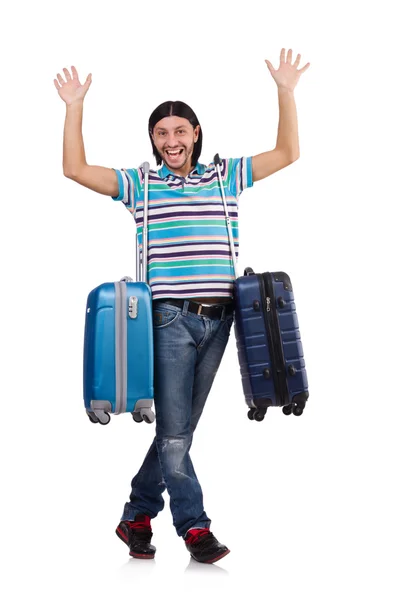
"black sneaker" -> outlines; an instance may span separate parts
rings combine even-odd
[[[188,531],[185,537],[185,541],[186,547],[194,559],[199,562],[208,563],[213,563],[227,555],[230,551],[226,546],[219,543],[218,541],[208,528],[204,528],[200,529],[192,529]]]
[[[157,548],[150,544],[152,533],[150,519],[147,515],[141,514],[136,516],[134,521],[121,521],[116,530],[116,533],[119,538],[129,546],[130,550],[129,555],[135,558],[148,559],[153,559]]]

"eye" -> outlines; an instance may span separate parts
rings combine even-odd
[[[182,135],[186,132],[183,130],[178,130],[177,133],[181,135]]]

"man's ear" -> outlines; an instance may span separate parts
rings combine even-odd
[[[194,143],[196,143],[198,139],[200,130],[200,125],[197,125],[194,130]]]

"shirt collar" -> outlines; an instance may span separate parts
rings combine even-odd
[[[158,173],[161,178],[164,179],[171,175],[172,176],[177,177],[179,176],[175,174],[169,170],[165,163],[164,162],[162,166],[158,171]],[[197,163],[194,169],[190,172],[188,176],[191,175],[197,174],[199,175],[203,175],[206,169],[205,165],[201,164],[202,163]]]

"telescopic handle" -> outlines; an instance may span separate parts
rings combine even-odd
[[[150,166],[148,162],[144,162],[141,166],[144,174],[144,208],[142,238],[142,260],[140,260],[139,245],[137,235],[137,256],[136,267],[137,271],[136,276],[137,281],[143,281],[147,284],[148,276],[147,274],[148,268],[148,183]]]

